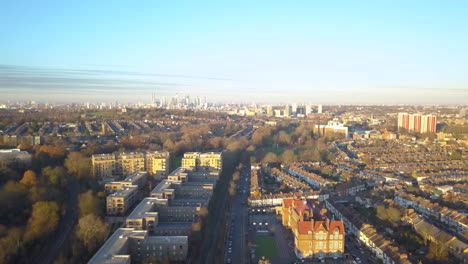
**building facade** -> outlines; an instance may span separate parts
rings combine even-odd
[[[297,256],[302,258],[313,257],[323,258],[326,257],[340,257],[344,253],[345,235],[344,225],[342,221],[331,221],[327,215],[327,210],[320,207],[318,202],[310,200],[302,199],[287,198],[283,200],[281,208],[282,224],[292,230],[294,237],[295,252]]]
[[[209,152],[205,153],[195,152],[187,152],[189,153],[185,153],[183,158],[182,159],[182,167],[199,167],[199,166],[203,167],[212,168],[220,170],[222,170],[222,153],[220,152]]]
[[[147,172],[151,175],[156,179],[159,180],[163,179],[169,174],[170,164],[170,153],[167,151],[156,151],[154,152],[149,152],[145,153],[145,163]]]
[[[398,113],[398,128],[402,128],[410,132],[423,133],[435,133],[436,131],[437,117],[433,115],[410,114],[406,113]]]

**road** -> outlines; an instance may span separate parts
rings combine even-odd
[[[214,206],[210,209],[209,218],[207,222],[208,228],[206,228],[206,232],[204,235],[203,245],[201,247],[201,251],[200,255],[197,260],[194,260],[195,263],[213,263],[215,256],[218,243],[223,243],[223,241],[219,241],[221,236],[220,233],[225,231],[225,227],[220,225],[224,224],[220,221],[223,219],[226,208],[226,205],[228,202],[229,195],[227,193],[227,182],[224,182],[224,186],[220,186],[221,190],[221,193],[217,193],[216,196],[211,198],[214,202]],[[228,169],[227,170],[223,169],[223,173],[232,174],[234,168],[232,168],[232,171]],[[231,153],[225,155],[236,155]]]
[[[362,264],[368,264],[375,263],[367,256],[370,256],[366,253],[366,249],[357,242],[354,237],[350,236],[346,236],[345,239],[345,253],[347,253],[351,255],[354,259],[359,258]]]
[[[250,263],[247,243],[248,225],[248,215],[247,200],[250,190],[250,168],[244,168],[241,173],[241,176],[238,184],[236,193],[232,201],[232,212],[226,242],[225,263],[240,263],[238,264]]]
[[[56,235],[53,240],[46,244],[40,251],[33,253],[29,259],[33,261],[30,263],[45,264],[52,264],[62,251],[68,239],[71,234],[76,223],[79,215],[78,204],[77,200],[79,192],[79,188],[78,184],[75,179],[70,179],[70,182],[68,183],[67,194],[68,194],[65,207],[67,207],[65,215],[61,219],[58,227],[55,233]]]

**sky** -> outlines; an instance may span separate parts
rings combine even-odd
[[[0,101],[13,100],[33,100],[47,102],[94,102],[99,101],[150,102],[152,92],[159,96],[173,96],[177,94],[189,94],[193,96],[206,96],[209,100],[223,102],[355,104],[468,104],[468,1],[406,1],[365,1],[273,1],[92,1],[2,0],[0,4]]]

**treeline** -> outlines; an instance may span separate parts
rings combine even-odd
[[[90,159],[85,154],[78,152],[67,152],[66,145],[51,146],[45,145],[33,147],[32,151],[32,166],[27,170],[17,168],[13,165],[0,168],[1,181],[0,194],[0,263],[33,263],[34,258],[43,255],[51,244],[56,243],[55,237],[61,232],[61,221],[69,221],[62,226],[68,225],[73,226],[77,220],[72,213],[77,208],[79,203],[80,218],[78,226],[74,232],[82,245],[92,250],[103,239],[95,237],[89,238],[89,234],[96,236],[102,235],[102,232],[83,230],[84,226],[88,227],[90,222],[103,225],[102,219],[104,208],[104,195],[96,193],[91,189],[97,190],[97,183],[92,177]],[[79,195],[80,189],[85,192],[78,197],[72,197]]]

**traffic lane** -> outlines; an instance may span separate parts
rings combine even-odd
[[[245,232],[245,213],[244,206],[242,203],[246,198],[243,191],[246,187],[245,181],[243,178],[245,178],[245,173],[241,179],[239,185],[233,200],[233,208],[231,216],[231,220],[229,230],[226,251],[226,263],[230,259],[232,263],[245,263],[244,255],[245,248],[245,243],[243,235]]]
[[[360,260],[362,264],[369,264],[373,263],[371,259],[370,261],[367,256],[368,255],[361,253],[364,252],[365,254],[365,249],[363,249],[359,243],[354,239],[349,237],[346,237],[346,245],[348,245],[347,249],[349,254],[351,254],[354,258],[358,257]]]

